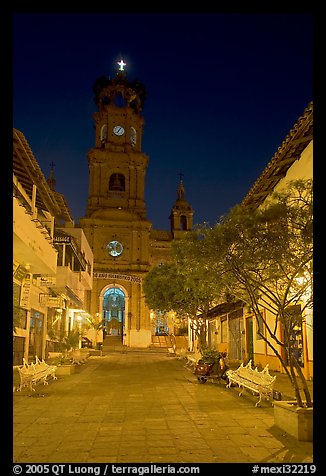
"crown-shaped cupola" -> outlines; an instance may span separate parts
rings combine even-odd
[[[177,191],[177,198],[172,208],[171,213],[169,219],[170,219],[171,231],[174,238],[180,238],[184,232],[191,230],[193,225],[193,216],[194,212],[192,208],[185,198],[185,191],[181,177],[180,179]]]
[[[98,112],[95,112],[93,116],[95,123],[96,134],[95,147],[100,148],[104,148],[115,151],[129,151],[127,150],[141,151],[141,140],[143,131],[142,129],[144,120],[141,114],[146,96],[146,91],[144,85],[137,80],[132,81],[128,81],[125,69],[126,63],[122,60],[118,63],[119,69],[113,79],[103,76],[98,78],[93,86],[94,100],[98,108]]]

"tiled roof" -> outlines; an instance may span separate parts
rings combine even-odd
[[[13,129],[13,172],[27,194],[32,200],[33,184],[37,186],[36,201],[36,207],[42,210],[46,210],[58,219],[62,219],[69,222],[73,221],[70,211],[63,195],[55,191],[50,188],[38,163],[23,133],[16,129]]]
[[[273,191],[278,182],[285,176],[288,170],[297,159],[299,159],[302,152],[313,138],[313,102],[310,102],[302,115],[288,134],[262,173],[258,178],[242,202],[242,205],[253,207],[258,207]]]

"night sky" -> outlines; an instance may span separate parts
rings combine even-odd
[[[180,171],[184,174],[183,179],[187,199],[195,211],[194,224],[206,222],[213,225],[236,204],[240,203],[313,97],[313,16],[301,13],[14,13],[13,21],[13,126],[23,132],[46,178],[50,176],[50,163],[55,162],[56,190],[65,196],[75,221],[85,215],[88,195],[88,174],[87,151],[96,145],[92,115],[97,109],[93,99],[93,84],[100,75],[115,76],[116,62],[122,58],[127,62],[128,80],[138,79],[146,86],[147,96],[143,111],[145,121],[142,148],[149,158],[146,180],[147,217],[156,229],[169,229],[169,214],[176,198]]]

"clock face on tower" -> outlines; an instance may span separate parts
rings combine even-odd
[[[122,136],[124,133],[124,128],[122,126],[118,125],[113,128],[113,133],[118,136]]]

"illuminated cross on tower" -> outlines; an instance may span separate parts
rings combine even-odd
[[[116,63],[119,65],[119,69],[120,71],[124,71],[124,66],[125,68],[126,64],[122,59],[118,62]]]
[[[184,187],[183,186],[182,181],[184,174],[181,172],[178,173],[178,174],[180,181],[178,187],[177,194],[179,199],[184,199],[185,195]]]

